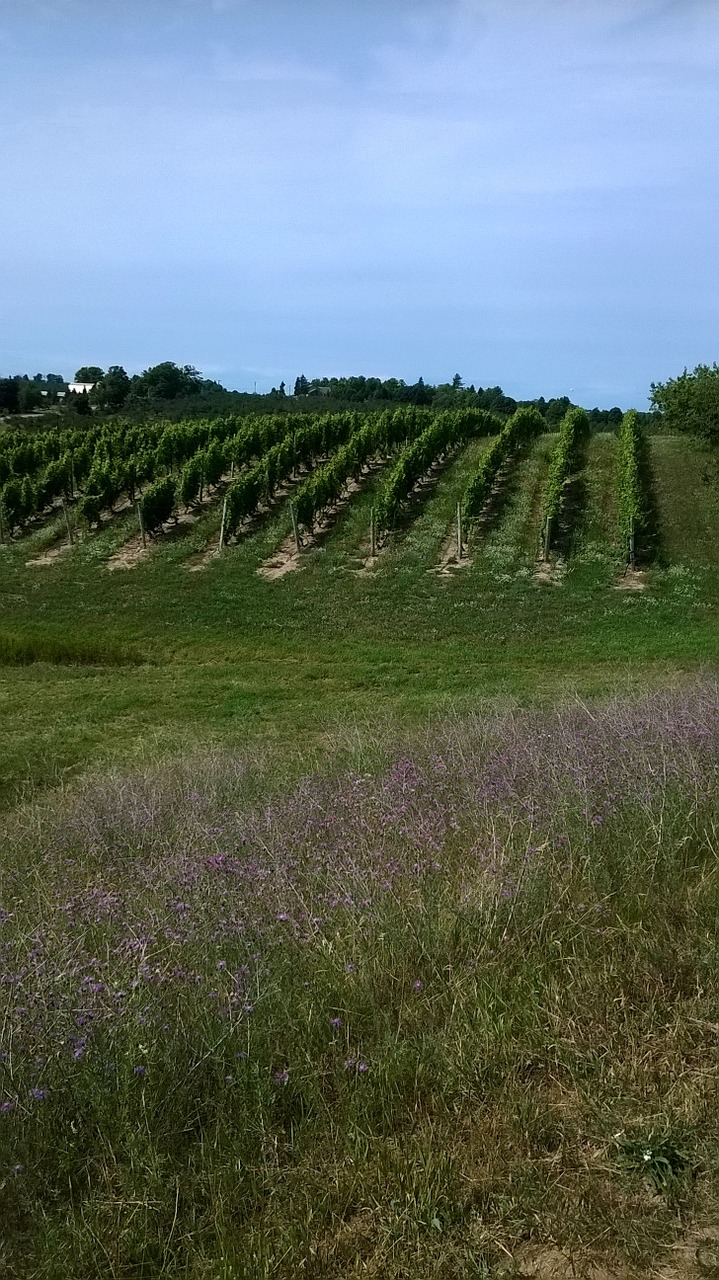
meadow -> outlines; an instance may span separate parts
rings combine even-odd
[[[719,1261],[709,1237],[716,1214],[717,739],[717,499],[710,458],[686,438],[655,435],[642,441],[636,563],[628,569],[621,441],[616,434],[540,429],[498,448],[502,425],[450,423],[433,462],[423,421],[406,441],[367,439],[353,480],[307,519],[296,554],[290,500],[308,491],[313,472],[297,468],[218,550],[230,476],[218,476],[209,500],[160,525],[143,549],[134,505],[118,501],[87,529],[71,496],[72,546],[57,502],[0,545],[3,853],[0,887],[3,1011],[0,1081],[1,1276],[138,1277],[704,1275]],[[456,511],[494,449],[499,459],[456,559]],[[371,511],[388,521],[371,555]],[[340,437],[316,467],[343,457]]]

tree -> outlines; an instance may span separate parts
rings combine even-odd
[[[119,408],[124,404],[130,394],[131,386],[131,381],[123,366],[112,365],[99,381],[92,394],[93,400],[102,408],[114,409]]]
[[[304,396],[309,393],[310,385],[305,375],[300,375],[296,380],[294,386],[294,396]]]
[[[0,379],[0,411],[12,413],[18,412],[19,408],[19,383],[13,378]]]
[[[41,393],[37,385],[34,381],[23,382],[20,385],[18,396],[18,405],[20,412],[26,413],[31,412],[42,403],[42,398]]]
[[[652,383],[650,401],[653,410],[661,414],[666,429],[690,433],[701,438],[711,445],[719,444],[719,366],[715,362],[712,366],[698,365],[691,374],[685,369],[681,375],[664,383]]]
[[[104,377],[104,373],[103,369],[97,366],[84,366],[76,371],[74,381],[79,382],[95,383],[100,381]]]
[[[171,400],[179,397],[197,394],[202,388],[202,377],[198,370],[188,365],[180,367],[168,360],[146,370],[132,380],[132,398],[140,400]]]
[[[453,390],[461,390],[464,384],[463,380],[460,374],[456,373],[453,377],[451,386]]]
[[[87,393],[83,391],[84,392],[72,394],[69,398],[69,407],[71,411],[79,415],[85,416],[90,415],[92,411],[90,401]]]

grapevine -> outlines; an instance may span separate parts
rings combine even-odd
[[[419,436],[402,450],[383,484],[375,509],[375,517],[378,528],[390,528],[395,519],[401,504],[407,497],[417,482],[440,457],[472,437],[497,433],[501,428],[501,422],[487,411],[470,409],[457,412],[445,412],[438,415]]]
[[[559,437],[551,457],[545,493],[543,513],[544,549],[545,558],[548,553],[554,530],[564,507],[566,495],[566,481],[579,464],[582,447],[589,432],[589,422],[586,412],[580,408],[573,408],[568,411],[559,428]]]
[[[465,516],[470,520],[479,516],[492,491],[497,475],[505,461],[528,441],[546,430],[545,420],[539,412],[533,408],[520,408],[509,419],[484,455],[477,471],[470,481],[465,493],[463,507]]]

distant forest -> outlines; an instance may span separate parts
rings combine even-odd
[[[37,415],[44,413],[117,415],[139,418],[161,416],[174,419],[232,413],[299,411],[322,404],[329,410],[351,405],[355,408],[413,404],[438,408],[478,407],[508,417],[521,406],[535,407],[552,427],[562,420],[572,403],[567,396],[518,401],[506,394],[500,386],[484,387],[465,384],[460,374],[455,374],[450,382],[433,385],[419,378],[416,383],[362,376],[308,379],[304,374],[297,377],[290,393],[285,382],[263,394],[229,391],[218,382],[204,377],[196,368],[165,361],[131,377],[122,366],[83,366],[75,373],[74,383],[92,384],[91,392],[69,393],[69,383],[59,374],[16,375],[0,379],[0,415]],[[623,411],[619,406],[610,409],[588,408],[591,427],[613,429],[621,422]],[[651,426],[653,414],[641,413],[639,417]]]

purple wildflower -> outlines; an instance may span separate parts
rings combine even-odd
[[[289,1071],[285,1068],[274,1073],[274,1080],[281,1084],[286,1084],[289,1079]]]

